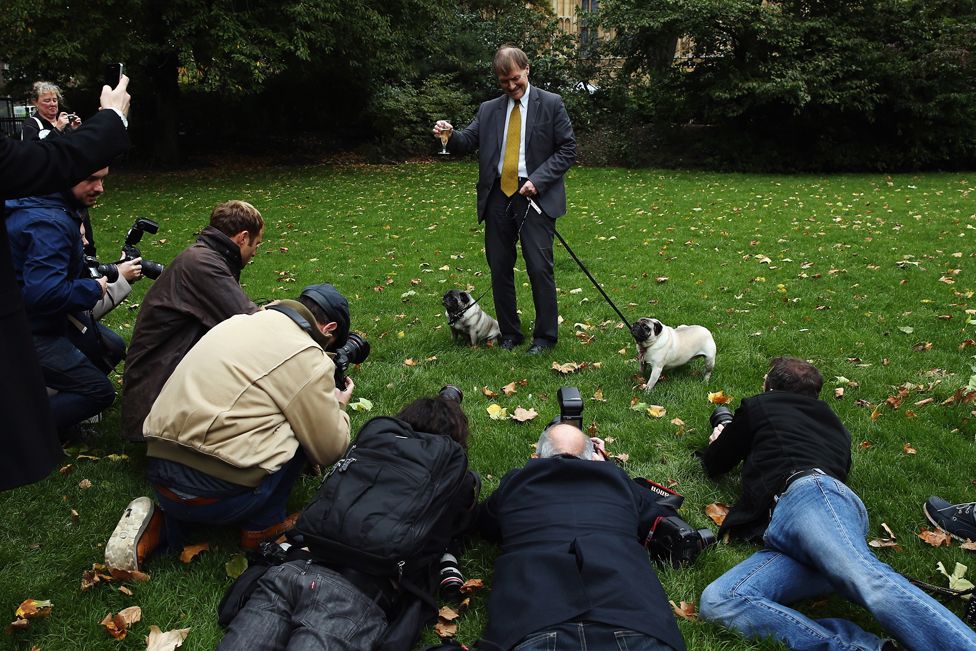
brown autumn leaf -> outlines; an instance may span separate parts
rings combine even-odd
[[[592,400],[597,401],[606,402],[602,388],[603,387],[598,387],[595,391],[592,397]]]
[[[92,484],[92,483],[88,478],[81,480],[78,485],[79,488],[83,490],[91,488]]]
[[[581,366],[574,362],[569,362],[562,364],[556,362],[552,362],[551,369],[563,374],[569,374],[575,372],[581,368]]]
[[[133,596],[133,594],[132,590],[128,588],[129,587],[123,585],[118,588],[118,591],[128,596]]]
[[[842,387],[838,387],[834,389],[834,395],[835,399],[842,399],[846,390]]]
[[[914,418],[918,415],[917,414],[914,410],[910,409],[907,409],[904,414],[906,418]]]
[[[901,546],[897,543],[895,534],[886,523],[882,523],[881,525],[887,535],[883,537],[876,538],[869,541],[868,545],[875,548],[894,548],[897,552],[902,550]]]
[[[862,450],[864,450],[869,449],[872,445],[872,443],[868,440],[863,440],[858,444],[858,448]]]
[[[934,345],[930,342],[920,342],[913,345],[913,350],[917,352],[926,352],[931,350]]]
[[[927,528],[923,527],[917,535],[921,539],[928,544],[934,547],[946,546],[947,547],[951,546],[951,535],[941,529],[929,530]]]
[[[70,517],[72,522],[77,524],[80,520],[80,516],[77,510],[71,508],[70,513]]]
[[[74,467],[73,464],[67,464],[59,468],[59,474],[64,475],[72,471]]]
[[[501,388],[501,390],[506,396],[510,396],[516,393],[516,383],[513,381],[506,385]]]
[[[142,583],[150,580],[150,575],[146,573],[136,570],[126,570],[115,568],[109,568],[109,572],[113,580],[123,583],[133,582]]]
[[[682,419],[675,417],[670,422],[678,428],[676,434],[681,437],[685,432],[685,423]]]
[[[905,454],[909,455],[913,455],[917,454],[917,450],[912,446],[910,442],[906,442],[903,446],[903,450]]]
[[[185,546],[180,555],[180,559],[182,563],[187,564],[189,563],[199,554],[210,549],[208,542]]]
[[[460,614],[456,611],[448,606],[442,606],[439,610],[438,617],[448,622],[452,622],[460,617]]]
[[[29,620],[22,618],[17,618],[6,627],[5,632],[9,635],[18,630],[23,630],[28,628],[30,623]]]
[[[460,589],[460,593],[468,595],[484,588],[484,583],[482,579],[478,578],[475,578],[466,580]]]
[[[881,406],[881,404],[880,404],[874,408],[872,412],[870,417],[872,421],[872,422],[877,420],[879,418],[881,414],[880,410]]]
[[[445,639],[452,638],[457,634],[458,624],[455,622],[449,622],[443,619],[439,618],[434,628],[435,632],[440,638]]]
[[[417,361],[412,358],[408,358],[404,360],[404,365],[412,367],[417,365]]]
[[[15,613],[15,617],[23,619],[30,619],[46,617],[50,616],[53,608],[53,603],[49,600],[37,600],[32,598],[28,598],[19,605]]]
[[[596,436],[599,430],[598,425],[595,419],[586,429],[587,434],[591,436]]]
[[[688,621],[696,621],[698,616],[694,602],[689,602],[681,601],[679,606],[672,600],[668,600],[671,606],[675,615]]]
[[[970,339],[965,339],[959,346],[959,350],[961,351],[970,346],[976,346],[976,340]]]
[[[146,637],[147,646],[146,651],[173,651],[178,647],[180,647],[190,631],[190,628],[180,629],[175,629],[164,632],[156,625],[150,625],[150,633]]]
[[[966,550],[971,551],[976,551],[976,542],[967,540],[966,542],[960,544],[959,547]]]
[[[655,278],[655,281],[659,284],[666,283],[669,279],[669,278],[665,276],[660,276]]]
[[[484,395],[489,398],[494,398],[498,396],[497,392],[494,391],[490,389],[486,386],[485,385],[482,389],[483,396]]]
[[[620,453],[618,454],[611,454],[608,456],[612,459],[617,459],[621,461],[619,462],[625,463],[629,461],[629,453]]]
[[[718,526],[722,526],[730,508],[729,506],[723,503],[712,503],[705,506],[705,514]]]
[[[99,624],[104,627],[107,633],[117,640],[124,640],[127,634],[127,626],[123,618],[112,613],[108,613]]]
[[[919,407],[927,405],[933,403],[935,399],[931,397],[920,400],[913,404],[915,405],[913,406]]]
[[[725,394],[723,389],[717,392],[708,392],[708,401],[713,404],[720,405],[728,404],[732,399],[732,397]]]
[[[510,418],[519,422],[526,422],[535,419],[538,415],[534,408],[526,410],[520,406],[518,406],[511,415]]]

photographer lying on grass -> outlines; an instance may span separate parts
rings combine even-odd
[[[719,533],[765,544],[764,548],[717,579],[701,594],[700,613],[703,618],[717,621],[752,638],[774,637],[796,650],[886,650],[898,648],[892,640],[884,640],[845,619],[831,618],[814,620],[789,606],[801,600],[837,593],[869,610],[883,627],[908,649],[976,650],[976,634],[957,617],[874,556],[866,544],[868,521],[864,504],[845,483],[851,466],[850,434],[827,404],[817,398],[824,381],[815,366],[801,359],[782,357],[772,360],[762,394],[744,399],[733,417],[726,408],[717,408],[711,422],[715,426],[707,448],[698,453],[709,477],[724,474],[743,461],[741,498],[728,514]]]
[[[605,462],[601,442],[592,440],[574,425],[560,423],[545,429],[537,445],[537,455],[522,468],[510,471],[479,511],[478,527],[484,537],[500,545],[488,607],[488,623],[478,649],[493,651],[517,648],[558,650],[626,648],[650,651],[685,650],[685,646],[665,594],[644,548],[655,540],[657,524],[677,514],[667,499],[631,479],[614,463]]]

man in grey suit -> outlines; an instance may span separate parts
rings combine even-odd
[[[529,85],[529,63],[526,54],[516,46],[504,45],[494,55],[493,68],[504,95],[481,104],[473,122],[457,133],[448,121],[438,120],[434,127],[434,135],[451,134],[446,147],[459,154],[478,148],[480,169],[477,187],[477,206],[479,222],[485,222],[486,255],[491,273],[494,302],[502,336],[500,348],[511,350],[522,342],[523,336],[517,310],[514,277],[515,243],[521,241],[523,257],[531,285],[536,316],[529,354],[537,354],[556,345],[558,334],[558,312],[553,266],[553,242],[556,218],[566,213],[566,197],[563,176],[576,159],[576,142],[571,123],[560,96]]]

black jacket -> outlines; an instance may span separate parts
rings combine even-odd
[[[31,340],[30,329],[24,309],[21,289],[17,283],[12,266],[6,228],[0,228],[0,333],[0,405],[5,421],[0,433],[0,491],[43,479],[63,457],[50,414],[44,382]],[[72,138],[59,138],[35,142],[14,141],[0,136],[0,200],[65,190],[107,164],[128,148],[128,138],[120,118],[112,111],[101,111],[72,133]]]
[[[488,622],[480,649],[508,649],[528,634],[565,621],[588,620],[628,628],[654,637],[678,651],[685,649],[669,603],[642,544],[658,518],[676,515],[673,509],[660,505],[657,496],[629,479],[621,469],[610,463],[558,457],[531,460],[521,469],[510,471],[480,510],[478,525],[483,536],[500,544],[488,607]]]
[[[742,494],[739,500],[729,512],[719,532],[720,537],[727,533],[746,540],[760,541],[768,525],[774,496],[782,492],[787,478],[796,471],[819,468],[840,481],[846,481],[851,465],[851,436],[830,407],[821,400],[790,392],[770,391],[743,400],[732,420],[713,443],[698,453],[708,474],[713,477],[728,472],[744,461],[741,473]]]

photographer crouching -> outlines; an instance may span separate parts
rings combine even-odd
[[[836,593],[865,607],[907,649],[976,650],[976,634],[957,617],[874,556],[866,544],[868,521],[864,504],[845,483],[851,466],[851,436],[827,404],[818,399],[823,380],[815,366],[801,359],[782,357],[773,359],[765,380],[763,393],[743,400],[734,417],[727,408],[718,407],[712,417],[713,430],[707,448],[697,453],[710,477],[724,474],[742,462],[742,496],[728,514],[718,534],[764,543],[764,548],[717,579],[701,594],[700,615],[735,629],[751,638],[774,637],[792,649],[897,650],[893,640],[884,640],[849,621],[837,618],[815,620],[790,607],[797,601]]]
[[[588,438],[577,425],[578,419],[565,417],[568,403],[583,407],[577,389],[561,388],[559,393],[561,417],[541,434],[534,457],[524,467],[510,471],[479,511],[478,527],[483,537],[500,545],[488,607],[488,622],[478,649],[495,651],[519,648],[568,650],[621,648],[680,651],[686,649],[664,591],[648,559],[647,547],[657,560],[692,560],[708,540],[682,522],[675,511],[682,497],[647,480],[631,480],[623,470],[606,459],[602,441]],[[673,548],[682,541],[688,551]]]
[[[119,569],[136,569],[164,541],[169,550],[179,551],[194,524],[239,526],[241,547],[251,550],[264,540],[277,537],[291,526],[295,519],[285,517],[290,492],[307,460],[322,465],[333,463],[345,450],[350,438],[350,422],[345,410],[355,386],[343,373],[350,362],[363,361],[369,345],[356,335],[358,354],[349,351],[350,317],[348,302],[330,283],[306,286],[296,300],[280,300],[253,314],[234,316],[213,328],[183,357],[151,408],[143,429],[147,440],[148,478],[153,485],[160,509],[146,496],[130,502],[106,547],[106,564]]]

